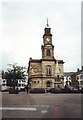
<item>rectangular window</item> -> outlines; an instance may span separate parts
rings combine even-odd
[[[47,49],[46,54],[47,56],[51,56],[51,54],[50,49]]]
[[[3,80],[3,84],[5,81],[6,80]]]
[[[6,84],[2,84],[2,86],[6,86]]]
[[[18,81],[21,82],[21,80]]]
[[[17,85],[20,87],[21,85],[22,84]]]
[[[39,81],[38,82],[39,84]]]
[[[80,84],[83,85],[83,81],[80,81]]]

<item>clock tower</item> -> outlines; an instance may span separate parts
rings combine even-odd
[[[43,45],[41,46],[42,52],[42,59],[54,59],[54,47],[52,43],[52,38],[51,29],[48,24],[48,20],[47,19],[47,24],[44,30],[43,41]]]
[[[59,89],[63,89],[64,87],[64,73],[63,64],[64,64],[63,60],[58,60],[57,58],[57,61],[54,57],[54,45],[52,43],[52,39],[51,28],[49,26],[48,21],[47,19],[47,23],[44,30],[43,41],[43,45],[41,46],[42,54],[42,58],[40,59],[34,59],[30,58],[29,60],[28,73],[28,78],[29,86],[31,89],[40,88],[44,89],[48,89],[48,90],[52,88]]]

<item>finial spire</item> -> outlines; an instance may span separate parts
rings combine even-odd
[[[55,72],[56,78],[58,74],[59,76],[59,68],[58,61],[58,57],[57,55],[56,66],[56,70]]]
[[[47,19],[47,22],[46,27],[49,27],[48,21],[48,17]]]
[[[57,57],[57,62],[58,60],[58,55]]]

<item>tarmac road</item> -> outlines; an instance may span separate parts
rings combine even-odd
[[[0,107],[0,110],[2,110],[2,118],[81,118],[81,94],[52,94],[48,93],[44,94],[28,94],[25,92],[21,92],[18,94],[10,94],[6,92],[5,91],[2,95],[2,107]]]

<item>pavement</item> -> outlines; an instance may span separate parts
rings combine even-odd
[[[35,119],[40,118],[68,118],[66,119],[70,118],[75,119],[75,118],[80,119],[81,117],[81,94],[53,94],[49,93],[43,94],[28,94],[25,92],[21,92],[18,94],[10,94],[7,92],[3,92],[2,95],[2,106],[0,106],[0,111],[2,111],[2,116],[3,120],[5,118],[15,118],[15,119],[16,120],[16,118],[22,118],[22,119],[27,118],[37,118]]]

